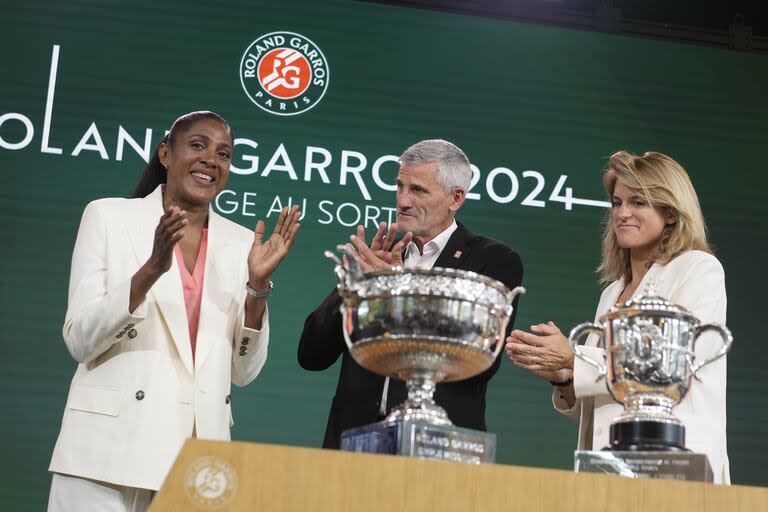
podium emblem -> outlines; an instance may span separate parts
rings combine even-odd
[[[199,507],[209,510],[215,510],[223,507],[231,501],[237,492],[238,480],[235,468],[226,461],[216,457],[207,456],[197,459],[190,465],[185,474],[184,483],[185,492],[190,501]]]

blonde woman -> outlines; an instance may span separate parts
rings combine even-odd
[[[615,303],[622,303],[642,293],[647,283],[654,282],[658,294],[690,311],[703,322],[726,323],[726,294],[723,267],[713,255],[706,238],[706,228],[696,193],[686,172],[675,160],[661,153],[648,152],[640,156],[620,151],[611,156],[609,166],[603,177],[603,185],[613,204],[607,215],[602,244],[602,261],[598,269],[603,283],[610,283],[601,295],[595,318],[602,317]],[[531,333],[515,329],[507,339],[506,352],[515,365],[553,383],[553,405],[558,412],[580,421],[578,450],[601,449],[609,444],[609,425],[623,410],[609,395],[603,380],[598,380],[595,368],[573,357],[566,338],[552,321],[531,326]],[[722,358],[700,371],[701,381],[694,381],[687,396],[675,409],[675,415],[686,425],[686,447],[695,452],[707,454],[717,483],[730,484],[726,439],[726,358]],[[719,336],[705,333],[696,344],[697,359],[713,355],[720,346]],[[584,352],[599,360],[604,358],[604,349],[597,346],[598,336],[589,335]]]

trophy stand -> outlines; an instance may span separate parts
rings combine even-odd
[[[576,451],[574,455],[574,471],[579,472],[602,473],[617,475],[632,478],[650,478],[707,482],[713,482],[713,472],[706,455],[701,453],[664,451],[624,451],[605,450],[601,451]]]
[[[408,391],[408,399],[394,409],[383,421],[357,428],[344,431],[341,437],[341,449],[347,451],[400,455],[477,464],[495,462],[496,434],[457,427],[452,424],[445,410],[435,403],[433,399],[435,384],[429,377],[407,379]]]
[[[430,376],[422,376],[418,378],[414,377],[406,380],[408,391],[408,397],[404,403],[393,409],[384,421],[387,422],[394,422],[402,420],[420,421],[435,425],[452,425],[445,410],[436,404],[433,398],[435,388],[435,384]]]
[[[673,401],[665,395],[634,395],[626,398],[627,412],[616,418],[610,426],[610,444],[603,450],[622,451],[648,451],[687,452],[685,445],[685,427],[672,413]]]

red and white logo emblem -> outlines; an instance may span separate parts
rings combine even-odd
[[[272,95],[282,99],[291,99],[301,95],[309,87],[311,79],[311,69],[307,60],[299,51],[292,49],[277,49],[269,52],[261,61],[258,67],[258,74],[261,85]]]
[[[302,113],[312,108],[321,100],[327,89],[329,77],[328,64],[320,49],[310,40],[299,34],[288,32],[274,32],[262,36],[254,41],[244,52],[240,66],[240,77],[243,88],[250,100],[265,111],[278,115],[294,115]]]

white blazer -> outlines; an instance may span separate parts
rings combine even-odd
[[[183,443],[194,431],[199,438],[229,440],[232,421],[230,402],[230,382],[243,387],[257,376],[266,361],[269,329],[266,313],[260,332],[243,326],[248,253],[253,239],[253,233],[209,210],[208,241],[195,360],[193,364],[181,277],[177,262],[153,285],[144,302],[131,314],[128,310],[131,277],[150,257],[156,227],[163,212],[161,186],[152,193],[144,199],[103,199],[88,203],[82,218],[72,258],[68,306],[62,334],[69,351],[79,364],[72,380],[61,428],[48,470],[117,484],[156,490],[161,486]]]
[[[648,270],[633,296],[641,295],[650,280],[655,283],[657,293],[671,302],[686,308],[703,323],[715,322],[725,325],[727,303],[723,268],[715,256],[701,251],[687,251],[664,266],[655,264]],[[726,356],[699,371],[701,382],[694,379],[687,395],[672,411],[686,426],[686,447],[694,452],[706,454],[712,467],[715,483],[730,483],[726,433]],[[555,388],[553,395],[553,404],[558,411],[580,421],[578,445],[579,450],[600,450],[609,444],[609,428],[611,423],[623,410],[623,406],[616,403],[608,393],[604,379],[599,379],[594,367],[576,358],[574,365],[574,384],[577,400],[573,408],[569,408]],[[695,352],[697,363],[714,354],[722,347],[721,338],[716,333],[705,333],[696,342]],[[613,282],[603,291],[596,314],[595,322],[615,304],[624,286],[624,279]],[[585,344],[585,353],[597,361],[604,361],[604,349],[597,346],[599,337],[591,333]]]

